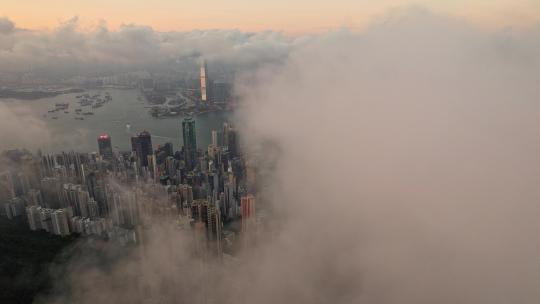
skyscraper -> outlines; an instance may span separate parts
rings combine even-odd
[[[113,154],[111,140],[110,136],[106,134],[104,134],[98,137],[98,141],[99,153],[104,159],[111,160],[113,159]]]
[[[151,137],[150,133],[147,131],[143,131],[135,136],[131,137],[132,150],[136,153],[137,159],[139,160],[141,167],[148,167],[148,156],[152,155],[153,151]]]
[[[200,69],[200,81],[201,97],[201,101],[203,104],[207,102],[207,89],[208,85],[207,72],[206,62],[204,60],[201,62]]]
[[[247,195],[242,197],[241,200],[241,206],[242,226],[242,230],[243,232],[247,232],[252,229],[253,224],[254,226],[255,218],[255,198],[253,195],[249,194]]]
[[[197,148],[196,137],[195,120],[190,117],[186,117],[182,123],[182,128],[184,148],[186,160],[189,168],[192,168],[196,162],[197,158]]]
[[[224,103],[228,101],[230,94],[230,85],[224,81],[214,81],[212,84],[212,101],[215,103]]]
[[[215,147],[219,147],[222,146],[222,138],[223,138],[222,134],[223,134],[221,131],[213,130],[211,132],[212,143]]]
[[[189,149],[196,150],[197,148],[196,140],[195,123],[195,119],[194,121],[192,117],[187,117],[183,120],[182,124],[183,134],[183,139],[184,147]]]
[[[218,256],[222,256],[222,243],[221,245],[222,237],[222,227],[220,211],[218,207],[211,203],[209,203],[207,209],[207,236],[209,240],[215,242],[210,244],[214,251]]]

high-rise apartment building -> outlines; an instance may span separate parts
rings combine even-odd
[[[27,220],[29,225],[30,230],[34,230],[33,231],[37,230],[42,229],[41,224],[41,218],[40,216],[41,212],[41,207],[37,206],[33,205],[35,206],[28,206],[26,209]]]
[[[3,205],[8,203],[9,201],[15,197],[15,189],[13,180],[12,175],[9,171],[5,170],[7,171],[0,172],[0,213],[4,214],[5,213],[5,209]]]
[[[66,211],[62,209],[60,209],[53,211],[50,215],[51,219],[52,231],[53,234],[64,236],[69,235],[70,233],[68,222],[68,216]]]

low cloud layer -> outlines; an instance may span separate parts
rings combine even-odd
[[[538,84],[540,77],[540,32],[516,33],[511,32],[485,33],[458,20],[415,9],[394,14],[360,34],[334,33],[292,54],[285,67],[276,74],[261,74],[261,87],[245,90],[249,104],[243,116],[248,146],[256,146],[259,141],[270,141],[281,148],[272,184],[273,204],[288,216],[279,239],[270,243],[254,264],[261,282],[252,295],[255,303],[327,303],[331,301],[343,303],[536,303],[540,298],[537,287],[540,282],[538,222],[540,169],[539,163],[540,95]]]
[[[535,303],[540,300],[539,223],[540,145],[538,133],[540,129],[540,31],[518,32],[485,32],[458,20],[417,9],[394,12],[362,33],[334,32],[316,37],[291,52],[283,66],[260,70],[257,78],[238,85],[243,99],[243,107],[238,116],[246,150],[263,159],[273,158],[273,171],[257,181],[265,187],[257,206],[272,210],[278,222],[268,235],[261,236],[261,246],[241,253],[236,263],[212,266],[201,272],[199,258],[183,255],[190,247],[180,234],[176,240],[169,228],[157,227],[149,231],[151,242],[142,264],[132,264],[130,256],[104,270],[73,260],[75,272],[66,283],[69,296],[46,300],[61,303],[93,303],[97,295],[102,303],[162,302],[177,303],[463,303]],[[111,48],[118,44],[117,52],[124,53],[123,42],[145,41],[151,44],[156,38],[152,31],[138,28],[133,33],[128,27],[117,33],[93,34],[97,37],[114,37]],[[125,277],[135,277],[154,294],[151,300],[133,296],[142,289],[119,283]],[[257,46],[272,55],[283,47],[278,43],[270,47]],[[68,29],[66,35],[77,41],[78,34]],[[266,32],[249,37],[269,37]],[[226,54],[231,48],[217,48]]]
[[[0,19],[0,70],[4,73],[30,73],[41,77],[45,76],[58,79],[76,76],[99,76],[140,70],[161,71],[179,70],[193,68],[199,58],[203,57],[216,64],[221,64],[233,69],[253,68],[263,63],[275,63],[285,59],[291,47],[297,43],[294,39],[288,38],[279,33],[270,31],[266,32],[247,33],[236,30],[213,30],[182,32],[158,32],[147,26],[135,25],[124,25],[117,31],[110,31],[104,21],[91,30],[80,30],[77,17],[67,20],[51,31],[27,30],[17,28],[12,21],[5,17]]]

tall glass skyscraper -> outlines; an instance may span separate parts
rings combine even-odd
[[[113,159],[113,155],[111,139],[109,135],[105,134],[98,137],[98,143],[99,153],[104,159],[111,160]]]
[[[185,149],[190,149],[195,151],[197,150],[196,137],[195,120],[191,117],[187,117],[182,121],[183,143]]]
[[[195,165],[197,157],[196,131],[195,126],[195,120],[190,117],[186,117],[182,122],[182,129],[184,150],[187,163],[188,163],[190,168],[191,168]]]
[[[132,149],[135,153],[142,167],[148,167],[148,156],[153,155],[153,149],[152,145],[151,136],[148,131],[144,131],[131,138]]]

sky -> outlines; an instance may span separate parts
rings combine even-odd
[[[123,24],[142,24],[150,26],[159,31],[187,31],[195,29],[238,29],[245,31],[273,30],[293,34],[301,34],[326,31],[342,27],[363,28],[372,20],[380,16],[390,9],[403,6],[420,5],[436,12],[466,18],[469,22],[490,28],[511,27],[523,28],[533,25],[540,19],[540,1],[534,0],[381,0],[377,1],[359,0],[336,0],[332,1],[314,0],[270,0],[261,1],[239,0],[207,0],[203,2],[195,0],[176,1],[172,0],[149,1],[137,0],[118,0],[114,1],[98,0],[91,1],[77,0],[49,0],[45,6],[40,0],[1,0],[0,15],[13,20],[20,28],[35,29],[51,29],[75,16],[79,16],[82,27],[91,28],[105,21],[112,30],[117,29]]]

